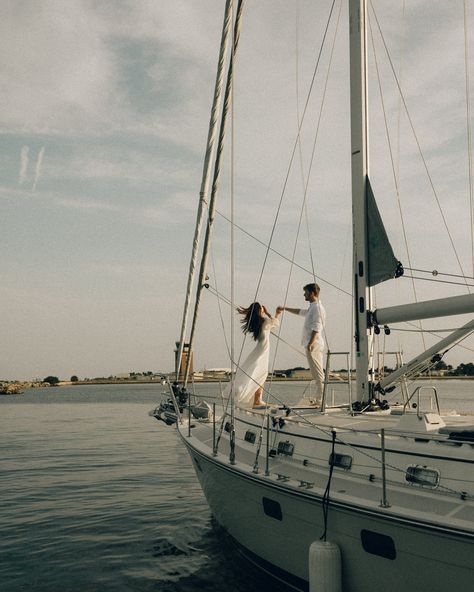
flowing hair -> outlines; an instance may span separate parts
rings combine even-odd
[[[262,325],[264,320],[260,314],[261,306],[258,302],[253,302],[250,306],[246,308],[242,307],[238,307],[237,310],[238,313],[244,317],[241,320],[242,327],[242,331],[246,334],[247,333],[251,333],[254,340],[258,340],[261,332]]]

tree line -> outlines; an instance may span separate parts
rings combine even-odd
[[[444,375],[453,376],[474,376],[474,363],[460,363],[455,369],[452,365],[448,365],[441,360],[434,365],[432,369],[438,371],[443,371]]]
[[[474,363],[461,363],[456,367],[447,364],[441,360],[439,361],[430,368],[422,372],[422,374],[429,374],[429,371],[442,372],[444,376],[474,376]],[[280,371],[274,373],[284,375],[291,377],[292,372],[299,370],[306,370],[302,366]],[[58,377],[54,376],[48,376],[42,381],[56,386],[60,381]],[[138,376],[151,376],[154,374],[151,371],[147,372],[139,373],[133,372],[129,374],[132,379]],[[385,366],[382,372],[386,375],[394,371],[395,369]],[[70,379],[71,382],[78,382],[78,377],[74,374]],[[335,371],[337,372],[346,373],[348,369],[342,369]]]

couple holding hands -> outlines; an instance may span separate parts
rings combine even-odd
[[[316,404],[320,404],[322,398],[324,377],[323,360],[324,339],[323,334],[326,316],[324,308],[319,300],[320,287],[313,282],[303,287],[304,298],[309,304],[308,309],[293,308],[282,306],[277,307],[273,318],[264,306],[257,302],[252,303],[249,307],[236,309],[242,316],[241,322],[243,333],[250,333],[257,344],[243,363],[237,370],[234,381],[234,390],[237,403],[242,406],[251,406],[258,409],[267,407],[262,400],[263,388],[268,374],[269,354],[270,345],[269,340],[271,330],[279,325],[279,316],[284,311],[303,316],[304,320],[301,343],[304,347],[312,375],[316,385]]]

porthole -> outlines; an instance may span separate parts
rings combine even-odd
[[[249,430],[245,432],[244,440],[247,442],[254,444],[256,439],[256,433],[250,430]]]
[[[396,559],[396,551],[393,539],[389,536],[363,529],[361,532],[361,540],[363,548],[368,553],[392,560]]]
[[[280,521],[282,521],[282,512],[280,504],[276,501],[269,498],[263,497],[262,501],[264,513],[268,516]]]
[[[294,444],[287,440],[288,441],[280,442],[278,444],[278,454],[289,456],[292,456],[294,451]]]
[[[434,488],[439,485],[440,475],[439,471],[435,469],[431,469],[424,466],[415,465],[408,467],[405,476],[406,481],[412,484],[421,486],[426,487]]]
[[[331,466],[342,468],[346,470],[350,470],[352,463],[352,457],[349,455],[340,454],[336,453],[331,453],[328,463]]]

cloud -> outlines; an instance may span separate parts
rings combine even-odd
[[[188,254],[184,252],[192,239],[224,6],[214,0],[183,0],[99,2],[93,1],[25,0],[6,3],[0,23],[0,78],[9,82],[2,91],[2,120],[0,130],[7,139],[0,151],[1,170],[0,205],[10,218],[6,258],[25,270],[31,258],[58,262],[57,279],[64,285],[64,269],[71,269],[70,259],[90,261],[86,246],[109,274],[101,286],[79,265],[73,267],[76,282],[113,300],[110,277],[135,277],[129,285],[141,288],[149,280],[151,293],[162,289],[164,312],[157,319],[162,334],[157,353],[165,359],[176,332],[161,325],[172,322],[177,297],[185,286]],[[234,132],[234,163],[235,214],[237,222],[264,242],[269,239],[297,131],[295,31],[295,1],[263,0],[247,4],[236,66],[233,123],[228,126],[217,209],[227,215],[230,209],[230,130]],[[462,127],[465,118],[462,26],[453,20],[451,3],[408,2],[405,23],[392,0],[376,0],[375,5],[396,68],[414,124],[456,242],[468,238],[469,218],[460,214],[455,204],[463,198],[466,158],[459,155],[465,144]],[[347,9],[344,3],[308,195],[311,239],[318,273],[338,285],[352,257],[342,251],[350,232],[350,150]],[[372,20],[380,62],[389,129],[395,139],[400,127],[400,192],[410,248],[417,246],[417,267],[434,266],[449,271],[444,235],[425,174],[400,103],[375,24]],[[371,176],[382,215],[395,249],[404,253],[403,234],[395,227],[398,216],[376,76],[371,77]],[[300,2],[298,71],[300,118],[331,1]],[[301,163],[295,158],[272,243],[275,249],[291,257],[302,199]],[[265,247],[237,231],[237,258],[242,260],[239,299],[251,298],[265,253]],[[302,134],[303,170],[307,176],[326,66],[324,53],[315,92],[311,98]],[[290,264],[270,254],[261,295],[267,298],[281,285]],[[221,276],[227,269],[229,224],[218,216],[214,230],[215,260]],[[295,268],[290,299],[296,302],[309,273]],[[158,268],[168,285],[150,279],[154,268],[127,264],[161,257]],[[339,333],[337,301],[325,286],[333,334]],[[309,270],[305,232],[301,234],[295,259]],[[14,322],[30,327],[39,322],[37,313],[25,319],[20,310]],[[100,325],[100,316],[86,308],[79,320]],[[49,281],[41,284],[54,303],[60,291]],[[25,300],[39,282],[24,274]],[[433,234],[430,252],[420,243]],[[43,183],[46,144],[48,184]],[[215,366],[216,345],[208,345]],[[117,305],[116,319],[124,317],[124,310]],[[420,220],[430,221],[420,233]],[[20,275],[11,273],[10,285]]]
[[[9,3],[3,12],[0,24],[0,74],[2,79],[9,81],[3,90],[2,126],[4,130],[68,130],[98,122],[111,106],[113,99],[110,95],[114,67],[113,60],[103,38],[98,33],[93,11],[84,2],[62,3],[47,0],[41,3],[33,2]]]
[[[19,175],[18,184],[21,185],[25,182],[26,178],[27,171],[29,159],[29,146],[22,146],[20,154],[20,168]]]
[[[70,198],[56,198],[55,203],[66,208],[70,208],[78,210],[93,211],[103,211],[123,213],[125,209],[117,205],[101,201],[90,199]]]
[[[114,203],[108,201],[90,198],[85,198],[73,196],[69,197],[55,197],[51,195],[45,196],[48,200],[52,200],[58,206],[63,208],[76,210],[85,213],[96,214],[100,212],[107,212],[115,214],[121,218],[142,226],[154,226],[158,227],[169,226],[177,226],[181,225],[184,217],[189,217],[189,221],[194,218],[195,211],[187,205],[186,200],[181,200],[178,205],[173,199],[167,199],[163,200],[157,205],[141,205],[128,200],[124,203]]]
[[[135,2],[128,0],[114,4],[84,1],[63,3],[52,0],[7,3],[0,22],[0,78],[9,82],[2,90],[2,131],[62,134],[108,133],[112,130],[129,130],[133,133],[159,135],[164,128],[170,136],[173,126],[166,114],[172,111],[176,122],[184,104],[176,98],[181,91],[190,108],[194,91],[200,96],[197,85],[204,89],[207,84],[207,71],[211,77],[216,53],[214,42],[219,33],[221,8],[216,12],[214,1],[206,1],[203,8],[191,6],[186,2]],[[207,64],[204,79],[199,80],[198,75],[203,64]],[[147,93],[141,92],[145,80]]]

